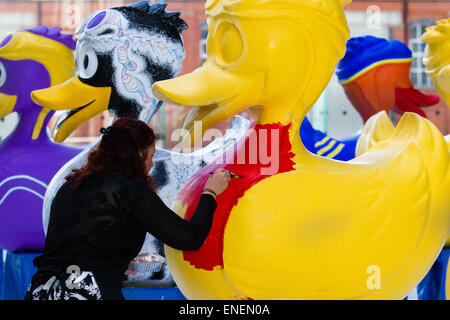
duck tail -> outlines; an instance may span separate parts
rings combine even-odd
[[[416,145],[421,154],[425,167],[427,167],[429,174],[437,177],[448,186],[448,181],[450,176],[449,169],[449,150],[450,146],[448,137],[444,138],[439,129],[430,121],[414,113],[407,112],[403,115],[389,139],[393,142],[398,142],[405,146],[408,143],[412,143]]]
[[[363,128],[361,132],[361,135],[357,143],[355,152],[356,158],[364,153],[379,141],[388,139],[394,130],[394,127],[387,113],[383,110],[374,115],[368,119]]]

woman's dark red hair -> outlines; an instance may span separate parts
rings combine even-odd
[[[94,150],[89,153],[87,163],[82,167],[78,169],[74,169],[66,178],[67,182],[72,183],[71,187],[75,188],[82,184],[88,177],[108,173],[125,175],[132,178],[143,179],[154,191],[154,183],[145,168],[145,160],[147,148],[155,143],[155,135],[152,129],[145,123],[139,120],[127,117],[121,117],[112,124],[112,126],[102,130],[104,132],[100,142]],[[144,154],[144,158],[140,155],[139,150]]]

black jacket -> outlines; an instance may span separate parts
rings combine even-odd
[[[214,197],[205,193],[201,197],[196,210],[190,220],[184,220],[168,208],[154,191],[150,189],[144,181],[120,175],[106,174],[96,177],[90,177],[77,188],[73,189],[66,183],[58,191],[52,203],[44,254],[34,259],[34,264],[38,269],[36,276],[65,274],[67,266],[74,265],[79,266],[81,270],[93,272],[102,293],[102,298],[120,298],[123,276],[130,262],[139,252],[142,246],[147,232],[167,245],[180,250],[197,250],[202,245],[210,230],[216,205]]]

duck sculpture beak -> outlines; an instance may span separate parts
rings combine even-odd
[[[0,118],[2,118],[11,113],[12,113],[17,100],[17,96],[8,95],[6,94],[0,93]]]
[[[179,126],[186,130],[185,134],[181,143],[185,146],[192,147],[203,135],[206,130],[242,111],[243,107],[251,102],[242,101],[246,98],[239,93],[248,91],[253,86],[249,85],[254,82],[250,77],[246,77],[236,72],[222,69],[214,62],[207,60],[203,65],[194,72],[172,79],[156,82],[152,87],[153,95],[158,99],[175,105],[191,107],[191,109],[183,119],[183,123]],[[202,136],[197,135],[194,126],[196,121],[201,121]]]
[[[57,122],[53,134],[55,142],[62,142],[80,125],[87,120],[102,112],[107,110],[111,92],[111,87],[94,87],[81,82],[79,78],[76,76],[66,81],[53,87],[32,91],[31,96],[32,100],[43,107],[43,110],[70,110]]]

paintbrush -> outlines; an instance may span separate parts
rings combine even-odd
[[[234,173],[227,170],[226,170],[229,174],[231,179],[232,178],[241,178],[243,177],[239,175]],[[215,172],[210,172],[210,174],[212,174]]]

